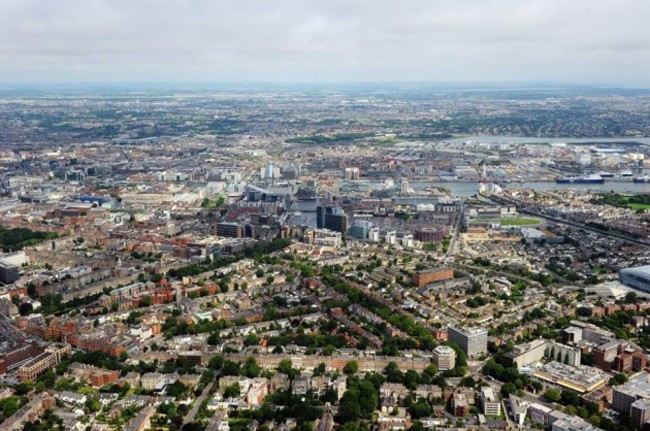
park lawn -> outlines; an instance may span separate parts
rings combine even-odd
[[[646,210],[650,209],[650,204],[632,203],[628,203],[627,205],[629,209],[637,210],[641,209],[642,210]]]
[[[498,221],[502,224],[500,225],[509,226],[523,226],[536,225],[540,224],[540,220],[533,218],[503,218]]]

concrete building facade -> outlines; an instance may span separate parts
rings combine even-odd
[[[448,338],[449,342],[455,343],[470,357],[478,356],[483,353],[487,352],[488,332],[486,328],[466,328],[464,327],[448,326]]]

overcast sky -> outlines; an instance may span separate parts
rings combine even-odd
[[[0,0],[0,82],[269,82],[421,81],[434,82],[539,81],[637,86],[650,87],[650,0],[217,0]]]

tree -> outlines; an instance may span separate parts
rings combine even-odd
[[[313,373],[314,377],[316,377],[324,375],[326,371],[326,365],[325,363],[321,363],[314,369]]]
[[[544,398],[551,402],[559,402],[561,398],[561,394],[560,393],[557,389],[553,388],[549,388],[543,394]]]
[[[436,385],[444,389],[445,388],[447,387],[447,383],[445,377],[442,375],[437,375],[432,378],[431,383],[432,384]]]
[[[222,374],[227,376],[230,375],[232,376],[241,374],[240,373],[240,366],[238,363],[228,360],[227,360],[223,363],[222,370]]]
[[[430,415],[432,411],[431,405],[427,402],[423,401],[419,401],[416,403],[411,404],[409,408],[408,407],[409,412],[414,419],[425,417]]]
[[[157,407],[156,412],[160,414],[164,414],[171,417],[171,416],[175,416],[177,411],[176,406],[172,403],[171,403],[166,402],[161,404]]]
[[[19,384],[14,388],[15,390],[16,395],[20,396],[25,395],[30,392],[33,388],[34,386],[31,382],[27,381]]]
[[[356,374],[358,371],[358,365],[357,361],[349,361],[345,366],[343,370],[344,373],[350,375]]]
[[[6,418],[14,414],[19,408],[19,397],[15,396],[11,396],[0,401],[0,408]]]
[[[589,418],[589,422],[596,427],[599,427],[601,424],[601,419],[600,415],[596,414],[592,414]]]
[[[461,380],[461,385],[467,387],[473,387],[477,384],[472,376],[467,376]]]
[[[403,375],[399,367],[396,363],[391,361],[389,362],[384,371],[387,377],[387,381],[391,383],[403,383]]]
[[[241,393],[241,389],[239,383],[235,383],[226,387],[224,390],[223,394],[224,398],[234,398],[239,397]]]
[[[576,407],[580,405],[580,400],[579,396],[577,392],[570,390],[566,389],[561,392],[561,396],[560,399],[563,404],[576,406]]]
[[[625,302],[631,304],[637,303],[638,299],[636,292],[632,291],[629,291],[625,296]]]
[[[359,402],[360,410],[362,417],[366,418],[370,418],[375,410],[377,409],[379,402],[379,396],[377,391],[372,382],[368,380],[363,380],[359,385]]]
[[[615,386],[626,383],[628,379],[626,375],[621,373],[615,375],[614,376],[610,381],[610,385]]]
[[[217,345],[221,343],[221,339],[218,332],[214,332],[210,334],[207,339],[207,343],[210,345]],[[220,360],[223,362],[223,359]]]
[[[19,312],[21,316],[24,316],[29,314],[33,311],[33,307],[31,303],[26,302],[21,304],[20,303]]]
[[[240,374],[246,376],[250,378],[258,377],[262,370],[253,356],[247,357],[247,359],[241,369]]]
[[[42,383],[46,388],[50,388],[53,387],[56,381],[56,375],[53,369],[49,369],[44,373],[39,376],[36,380],[37,383]]]
[[[36,287],[34,283],[30,282],[27,286],[27,290],[28,296],[32,298],[36,298],[37,296],[36,291]]]
[[[292,363],[290,359],[284,359],[278,364],[277,371],[281,373],[286,375],[292,380],[299,374],[299,370],[293,368]]]
[[[453,348],[456,354],[456,366],[458,367],[462,367],[467,366],[467,355],[465,351],[460,348],[456,343],[451,343],[450,342],[449,347]]]
[[[421,421],[417,420],[412,421],[412,425],[409,431],[425,431],[424,427]]]
[[[211,358],[209,362],[208,367],[213,370],[219,370],[223,367],[224,363],[224,359],[221,355],[217,355],[212,358]]]
[[[501,389],[501,394],[504,398],[509,397],[509,395],[513,393],[517,393],[517,388],[514,383],[508,382],[503,385]]]
[[[404,375],[404,385],[411,390],[415,390],[417,386],[420,382],[420,377],[416,371],[412,370],[408,370]]]
[[[200,383],[206,385],[210,382],[212,382],[215,378],[215,373],[211,370],[208,369],[202,373]]]
[[[179,398],[183,395],[188,391],[188,387],[181,382],[177,381],[167,386],[166,389],[167,395]]]
[[[254,333],[251,333],[247,335],[244,341],[245,345],[247,346],[251,346],[258,345],[260,341],[258,336]]]
[[[152,305],[152,298],[149,294],[142,299],[141,304],[142,307],[148,307]]]
[[[85,405],[89,412],[93,413],[98,412],[101,408],[102,406],[98,399],[94,397],[90,398],[87,398]]]
[[[435,364],[431,364],[426,367],[422,373],[421,379],[423,383],[430,383],[432,378],[438,373],[438,369],[436,365]]]
[[[176,363],[173,359],[169,359],[171,360],[166,361],[163,365],[162,373],[167,374],[169,374],[175,372],[177,364]]]
[[[576,313],[578,316],[585,317],[591,317],[592,315],[592,309],[587,307],[581,306],[576,309]]]
[[[339,408],[337,416],[337,421],[340,423],[356,422],[360,418],[361,414],[361,409],[358,398],[359,398],[359,392],[357,391],[348,390],[344,394],[340,401]]]

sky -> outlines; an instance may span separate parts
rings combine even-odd
[[[254,82],[539,82],[650,87],[650,0],[212,0],[0,0],[0,83]]]

